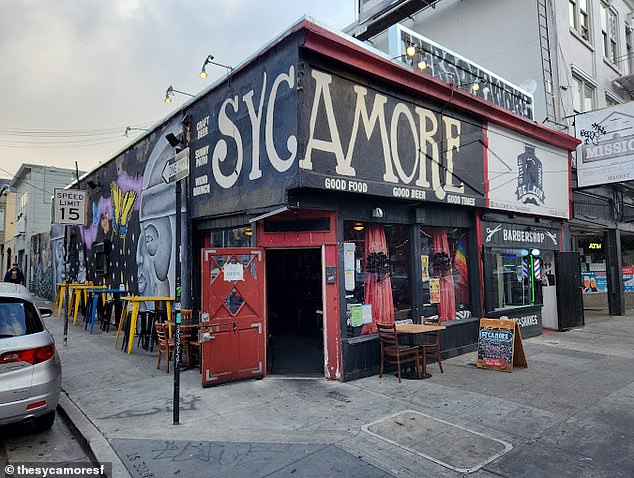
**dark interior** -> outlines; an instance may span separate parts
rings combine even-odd
[[[287,249],[285,250],[268,250],[266,256],[268,321],[269,346],[267,351],[268,373],[275,374],[324,376],[323,330],[321,316],[317,311],[322,309],[321,286],[321,258],[319,249]]]

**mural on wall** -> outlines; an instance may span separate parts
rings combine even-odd
[[[175,150],[166,139],[167,134],[180,134],[182,127],[180,120],[174,120],[143,139],[131,148],[82,179],[80,187],[87,190],[90,202],[87,226],[72,227],[70,242],[70,257],[71,277],[81,282],[87,280],[117,288],[121,287],[135,294],[146,296],[175,296],[175,232],[176,226],[175,185],[164,183],[162,173],[169,159],[174,158]],[[188,271],[183,266],[182,277],[183,295],[189,294]],[[183,241],[186,241],[186,214],[182,214]],[[61,265],[63,261],[63,231],[61,235]],[[58,269],[63,277],[63,264]]]
[[[65,230],[64,226],[54,224],[56,225],[52,225],[50,237],[51,237],[51,249],[53,273],[53,281],[50,287],[55,288],[56,284],[64,281],[66,272],[65,261],[64,234]]]
[[[97,200],[92,202],[92,220],[90,226],[81,228],[82,239],[86,248],[91,249],[101,230],[104,238],[112,239],[115,235],[121,238],[125,238],[128,231],[128,223],[134,210],[138,210],[138,199],[141,193],[143,177],[133,178],[125,171],[121,171],[114,182],[110,183],[110,193],[108,197],[102,196]]]
[[[140,235],[136,252],[138,294],[145,296],[173,296],[175,261],[175,232],[176,226],[175,183],[166,184],[163,180],[162,173],[168,160],[174,156],[174,150],[164,138],[168,133],[178,134],[180,130],[180,124],[176,123],[166,129],[162,137],[163,141],[159,141],[152,150],[144,169],[141,204],[139,210]],[[183,284],[188,282],[183,275]]]
[[[53,282],[54,272],[51,244],[51,237],[50,233],[41,233],[31,236],[30,267],[30,275],[29,290],[37,296],[52,300],[54,296],[54,286]]]

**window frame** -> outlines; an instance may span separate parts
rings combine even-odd
[[[589,5],[591,0],[569,0],[569,28],[573,31],[585,41],[591,43],[591,9]],[[580,4],[585,1],[585,10]]]
[[[618,68],[619,46],[619,20],[618,13],[609,5],[601,1],[601,29],[603,53],[604,59],[611,65]],[[611,28],[611,20],[614,20],[613,28]]]
[[[518,304],[506,303],[506,291],[502,291],[503,305],[496,300],[500,297],[500,281],[496,279],[496,272],[499,277],[500,271],[497,266],[500,256],[514,253],[519,254],[521,250],[516,247],[497,246],[484,249],[483,258],[483,272],[485,296],[485,310],[487,314],[494,314],[532,307],[539,307],[543,306],[542,283],[533,278],[534,271],[532,261],[529,266],[529,275],[528,284],[522,283],[522,298],[525,292],[529,295],[529,302],[524,304]],[[503,289],[507,284],[505,275],[513,272],[503,270],[502,285]],[[528,288],[525,290],[525,286],[534,288],[532,294]],[[534,257],[529,254],[525,257]]]
[[[583,113],[595,109],[596,105],[596,96],[597,86],[595,82],[591,81],[583,75],[579,74],[573,70],[572,75],[572,92],[573,96],[572,101],[572,107],[575,114]],[[584,101],[585,97],[583,96],[587,91],[591,91],[590,108],[584,109]],[[576,107],[580,105],[580,109]]]
[[[616,94],[613,93],[608,90],[605,91],[605,96],[606,106],[609,107],[618,105],[623,103]]]
[[[625,20],[624,25],[624,37],[627,59],[628,63],[627,67],[630,74],[634,71],[634,60],[632,57],[633,53],[632,48],[633,38],[633,29],[631,23]]]

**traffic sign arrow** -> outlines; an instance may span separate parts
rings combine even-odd
[[[176,154],[174,158],[170,159],[166,164],[162,172],[162,178],[165,183],[177,182],[185,178],[189,175],[189,147]]]

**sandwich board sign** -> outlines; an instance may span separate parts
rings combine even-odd
[[[85,225],[86,221],[86,213],[87,193],[85,190],[69,189],[62,189],[56,188],[54,191],[53,210],[54,214],[53,219],[53,223],[57,224],[72,225]]]
[[[508,372],[512,372],[513,366],[527,367],[527,363],[523,347],[520,328],[516,321],[507,319],[490,319],[484,318],[480,320],[478,339],[478,347],[477,368],[486,368]]]

